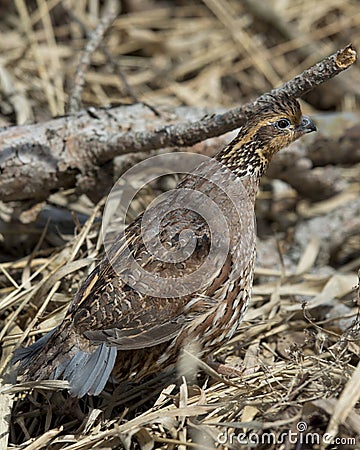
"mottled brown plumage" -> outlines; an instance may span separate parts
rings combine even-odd
[[[87,278],[76,295],[60,325],[30,347],[17,350],[14,361],[20,360],[25,380],[64,379],[70,381],[70,394],[80,397],[86,394],[96,395],[101,393],[111,373],[118,379],[139,379],[175,363],[182,347],[189,342],[196,341],[203,357],[235,335],[250,300],[255,252],[254,216],[254,202],[260,179],[274,154],[304,134],[316,130],[311,120],[302,116],[298,102],[282,94],[276,97],[271,96],[256,105],[254,113],[240,130],[238,136],[218,154],[212,162],[204,163],[182,181],[172,195],[162,200],[150,210],[149,230],[155,229],[156,220],[161,218],[159,237],[168,259],[155,256],[152,251],[153,238],[144,243],[141,227],[142,215],[128,226],[124,235],[117,240],[110,251]],[[219,213],[212,214],[214,229],[220,231],[219,236],[214,238],[210,226],[196,211],[203,207],[203,198],[188,197],[194,191],[215,203]],[[184,261],[175,261],[170,258],[183,249],[183,232],[190,229],[194,234],[194,248]],[[223,245],[221,216],[225,217],[229,232],[228,246]],[[133,269],[132,258],[153,278],[149,281]],[[212,257],[210,270],[201,273],[202,263]],[[194,272],[198,273],[195,286],[185,282]],[[212,255],[211,238],[220,242],[217,252]],[[181,205],[169,212],[169,205]],[[155,295],[156,288],[161,288],[162,295]]]

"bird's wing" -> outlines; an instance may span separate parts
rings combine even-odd
[[[137,225],[133,223],[123,238],[117,242],[110,252],[99,264],[87,278],[73,300],[67,315],[79,335],[83,335],[92,343],[97,344],[104,343],[122,350],[131,350],[155,346],[170,340],[180,333],[185,324],[186,320],[183,310],[190,297],[162,296],[149,295],[126,282],[127,260],[129,253],[123,250],[125,240],[131,239],[131,258],[135,257],[139,265],[150,274],[156,274],[170,281],[174,273],[174,264],[165,264],[153,259],[139,236],[142,234]],[[193,257],[195,265],[199,255],[195,250]],[[177,234],[182,230],[181,226],[172,232]],[[183,226],[188,225],[188,221],[182,217]],[[200,248],[203,253],[207,240]],[[180,268],[178,276],[183,274]],[[187,266],[186,270],[192,269]]]
[[[133,350],[151,347],[168,341],[177,336],[184,324],[184,317],[180,315],[176,319],[165,322],[158,325],[139,327],[135,329],[124,329],[116,328],[84,332],[84,335],[94,343],[104,343],[114,346],[120,350]]]
[[[127,227],[124,233],[118,237],[103,259],[86,280],[75,297],[68,312],[68,316],[78,333],[94,343],[104,343],[124,350],[128,350],[154,346],[173,339],[180,332],[187,322],[187,313],[184,308],[197,294],[205,292],[206,286],[210,286],[218,275],[218,271],[199,271],[207,257],[211,248],[211,232],[206,221],[196,210],[203,208],[203,198],[196,196],[195,201],[188,198],[192,191],[188,189],[174,190],[174,195],[161,200],[147,210],[147,216],[141,215]],[[207,192],[210,188],[202,178],[190,181],[196,186]],[[193,280],[189,290],[182,281],[187,277]],[[222,197],[218,203],[223,207],[227,206]],[[150,275],[150,281],[143,275],[142,270]],[[188,241],[186,237],[190,229],[192,233]],[[155,252],[158,248],[166,254]],[[190,204],[194,210],[184,207]]]
[[[186,319],[182,313],[183,301],[171,298],[156,298],[144,295],[127,285],[118,277],[113,274],[109,277],[110,267],[101,267],[107,263],[101,262],[90,275],[78,293],[74,302],[68,313],[75,330],[95,344],[105,343],[116,347],[120,350],[130,350],[154,346],[172,339],[178,334],[184,325]]]

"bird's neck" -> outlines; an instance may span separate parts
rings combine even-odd
[[[269,158],[265,156],[262,146],[256,135],[248,132],[243,134],[240,132],[238,136],[234,139],[216,155],[216,159],[228,168],[238,177],[245,180],[247,179],[251,179],[251,185],[258,184],[260,179],[266,170],[269,164]]]

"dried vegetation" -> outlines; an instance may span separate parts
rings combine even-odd
[[[72,189],[55,193],[44,203],[33,205],[14,202],[0,205],[0,338],[1,342],[0,429],[1,448],[82,450],[96,448],[245,448],[239,437],[259,439],[257,448],[301,448],[326,448],[325,442],[311,444],[309,432],[321,438],[327,432],[344,439],[342,448],[353,448],[360,435],[358,401],[360,397],[359,333],[357,271],[360,264],[360,170],[359,67],[355,67],[305,96],[303,109],[318,118],[322,141],[310,141],[304,147],[293,147],[299,158],[293,172],[281,177],[281,169],[263,183],[257,206],[259,247],[253,300],[240,334],[213,356],[222,366],[239,366],[242,376],[226,377],[188,355],[187,365],[201,364],[201,374],[176,382],[173,374],[164,374],[138,385],[109,386],[100,398],[85,398],[76,406],[66,396],[63,382],[43,382],[34,390],[31,385],[15,385],[14,370],[7,365],[14,346],[28,343],[58,323],[78,286],[101,253],[100,223],[104,199],[95,206],[92,200]],[[84,81],[83,104],[87,107],[101,107],[138,100],[154,106],[230,107],[251,99],[288,79],[350,41],[360,49],[360,13],[357,0],[315,2],[311,0],[233,1],[227,0],[179,1],[123,0],[120,13],[99,41],[98,49],[90,52]],[[80,56],[106,7],[101,0],[3,1],[0,5],[0,126],[44,121],[66,112]],[[154,192],[149,189],[133,208],[139,211]],[[123,168],[137,161],[137,155],[128,155],[120,161]]]

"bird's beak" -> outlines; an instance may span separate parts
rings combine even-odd
[[[300,125],[298,126],[298,130],[304,133],[309,133],[315,131],[317,131],[317,129],[314,123],[309,117],[305,116],[303,116]]]

